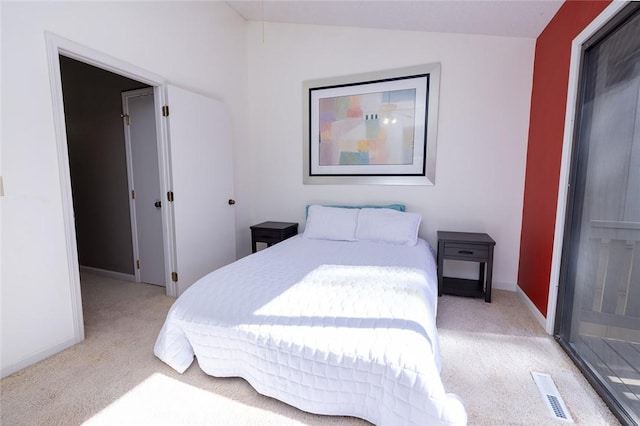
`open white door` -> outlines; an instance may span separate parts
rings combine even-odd
[[[129,188],[131,197],[130,202],[135,273],[136,281],[165,286],[165,258],[163,240],[163,227],[161,211],[162,204],[159,171],[159,162],[153,89],[147,88],[122,93]]]
[[[169,203],[173,212],[175,242],[174,247],[175,264],[173,272],[177,273],[177,296],[198,279],[211,271],[236,260],[235,233],[235,216],[233,204],[233,160],[231,130],[231,118],[225,105],[219,101],[172,86],[166,86],[165,99],[169,114],[165,118],[171,169],[171,190],[174,202]]]

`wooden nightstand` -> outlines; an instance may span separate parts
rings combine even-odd
[[[491,302],[492,273],[493,265],[493,253],[496,242],[486,233],[473,233],[438,231],[438,250],[437,254],[438,264],[438,295],[447,294],[472,297],[484,297],[486,302]],[[443,276],[444,259],[480,262],[479,276],[478,280],[455,278]]]
[[[252,252],[256,253],[257,249],[256,244],[258,242],[266,243],[269,248],[272,245],[282,241],[295,235],[298,233],[298,223],[278,222],[268,221],[256,225],[250,226],[252,241]]]

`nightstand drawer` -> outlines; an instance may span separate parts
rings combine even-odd
[[[486,261],[489,255],[489,248],[485,245],[464,243],[466,244],[454,243],[446,243],[444,247],[444,254],[447,258],[452,259],[463,260]]]
[[[253,229],[252,234],[253,238],[260,242],[267,243],[276,243],[281,241],[282,239],[283,232],[278,230]]]

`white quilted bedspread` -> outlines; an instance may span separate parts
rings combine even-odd
[[[415,247],[366,242],[342,242],[306,239],[297,236],[212,272],[190,287],[174,304],[158,337],[154,351],[160,359],[182,374],[189,367],[195,356],[201,369],[212,376],[242,376],[259,392],[313,413],[361,417],[377,425],[404,425],[466,424],[466,411],[456,395],[445,393],[439,374],[440,362],[435,318],[437,299],[436,265],[428,245],[421,239]]]

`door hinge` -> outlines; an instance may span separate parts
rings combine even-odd
[[[132,199],[135,199],[135,190],[133,190],[132,189],[131,194]]]
[[[162,105],[162,116],[164,117],[168,117],[169,115],[169,107],[168,105],[164,105],[163,107]]]
[[[173,202],[174,200],[174,195],[173,191],[169,191],[168,193],[167,191],[167,198],[169,202]]]
[[[171,278],[173,282],[177,282],[178,280],[178,276],[177,272],[172,272],[171,274]]]
[[[140,269],[140,260],[136,260],[136,268],[139,269]]]

